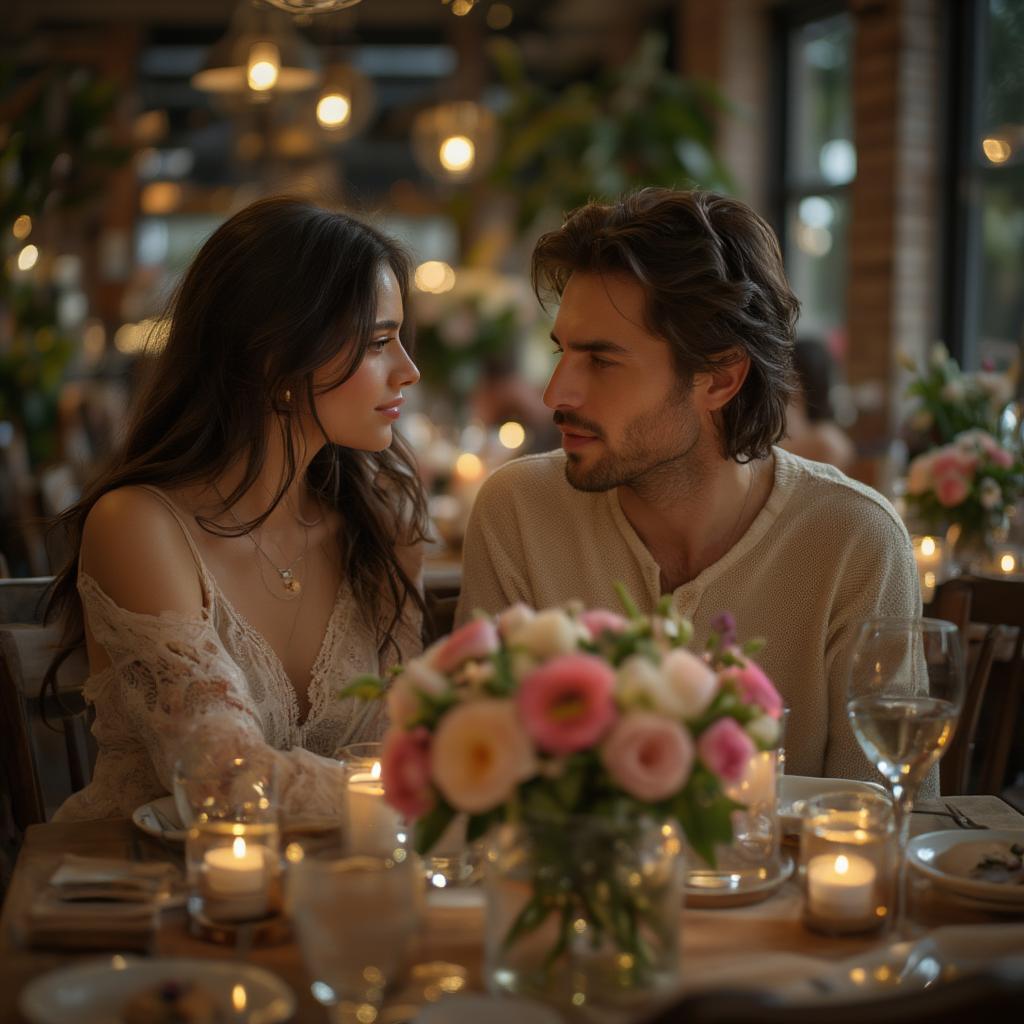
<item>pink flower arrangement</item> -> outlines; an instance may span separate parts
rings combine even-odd
[[[1024,467],[1013,454],[984,429],[969,429],[957,435],[953,442],[926,452],[914,459],[908,468],[906,486],[908,511],[934,533],[956,522],[966,532],[981,536],[998,521],[1024,488]]]
[[[664,603],[656,615],[644,616],[625,598],[628,617],[603,609],[554,608],[536,612],[519,604],[492,618],[478,617],[405,666],[390,687],[378,682],[377,695],[386,695],[392,720],[383,745],[382,776],[386,799],[415,825],[416,846],[425,852],[458,812],[468,813],[470,838],[503,821],[523,818],[569,827],[573,816],[597,812],[638,820],[643,817],[677,818],[704,860],[712,860],[714,845],[731,841],[730,811],[739,806],[725,792],[744,772],[754,754],[774,742],[783,701],[766,675],[749,657],[757,645],[737,646],[732,616],[719,616],[701,655],[687,649],[694,628]],[[368,696],[365,678],[353,692]]]

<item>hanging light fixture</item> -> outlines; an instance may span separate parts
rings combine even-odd
[[[318,123],[328,134],[331,141],[340,141],[352,138],[360,133],[370,121],[376,109],[376,100],[372,81],[348,63],[330,64],[325,73],[317,101],[316,114]]]
[[[497,135],[496,117],[489,109],[474,101],[458,101],[439,105],[420,112],[414,120],[412,129],[413,153],[421,167],[440,181],[463,182],[478,178],[490,165],[494,157]]]
[[[222,95],[246,95],[253,101],[267,100],[275,92],[288,93],[305,91],[314,88],[320,76],[319,62],[315,51],[292,26],[290,19],[261,4],[255,5],[248,0],[244,0],[235,11],[228,33],[211,48],[203,67],[190,79],[193,87],[205,92]]]
[[[319,14],[328,13],[354,6],[362,0],[265,0],[271,5],[292,14]]]

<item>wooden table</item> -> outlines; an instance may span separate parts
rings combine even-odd
[[[826,939],[806,931],[800,922],[800,891],[793,880],[765,901],[741,908],[685,911],[682,949],[685,988],[689,991],[716,987],[766,986],[820,970],[824,974],[834,962],[886,945],[884,936]],[[17,944],[18,924],[35,892],[47,879],[64,853],[125,858],[168,859],[166,847],[137,831],[128,820],[38,825],[29,829],[0,919],[0,1023],[24,1021],[17,1009],[18,994],[31,978],[55,967],[104,954],[99,951],[75,953],[28,950]],[[466,966],[471,987],[481,987],[483,916],[481,907],[430,906],[416,953],[417,961],[446,960]],[[326,1013],[310,994],[308,977],[295,942],[246,951],[245,961],[270,969],[292,986],[298,1001],[297,1022],[327,1022]],[[913,886],[913,915],[924,926],[963,923],[1004,923],[1015,919],[952,903],[920,881]],[[183,909],[165,913],[152,951],[153,955],[232,959],[236,951],[189,936]],[[1024,817],[995,796],[964,796],[953,801],[975,820],[994,828],[1024,828]],[[948,817],[915,812],[912,829],[917,833],[954,827]],[[942,811],[941,803],[921,804],[921,810]]]

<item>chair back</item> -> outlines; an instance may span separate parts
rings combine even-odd
[[[57,694],[42,694],[42,681],[60,640],[60,626],[19,623],[0,624],[0,727],[6,739],[0,754],[7,780],[8,792],[15,825],[23,831],[28,825],[47,820],[66,798],[88,782],[95,759],[96,745],[89,731],[89,714],[81,690],[89,672],[84,650],[77,651],[61,665],[57,678]]]
[[[46,601],[47,590],[53,582],[53,577],[49,576],[36,577],[8,578],[0,579],[0,624],[15,623],[25,623],[42,624]]]
[[[976,791],[1000,794],[1019,722],[1024,681],[1024,583],[1015,580],[962,577],[943,583],[937,591],[931,611],[934,616],[954,622],[961,630],[968,665],[964,704],[956,736],[940,766],[942,790],[948,793],[967,793],[972,791],[971,772],[975,750],[982,756]],[[982,716],[983,705],[997,675],[999,679],[999,713]],[[988,733],[979,743],[979,727],[984,719]]]

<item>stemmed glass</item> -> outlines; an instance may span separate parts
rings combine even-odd
[[[962,645],[956,625],[938,619],[878,617],[864,622],[855,646],[847,688],[847,709],[853,730],[868,759],[877,767],[891,793],[896,817],[899,854],[895,927],[901,933],[905,924],[905,886],[906,852],[912,808],[917,788],[950,745],[963,701],[964,673]]]

